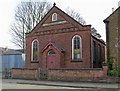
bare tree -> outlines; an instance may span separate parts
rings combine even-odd
[[[99,39],[101,38],[101,36],[94,27],[90,29],[92,30],[91,31],[92,35]]]
[[[15,13],[15,21],[11,26],[11,34],[13,39],[12,42],[19,47],[23,49],[25,49],[25,33],[27,33],[31,31],[36,25],[44,16],[49,10],[50,9],[52,5],[48,2],[44,0],[45,1],[35,2],[30,0],[29,2],[21,2],[17,7]]]
[[[86,22],[81,15],[74,10],[69,8],[67,8],[66,11],[66,13],[80,23],[84,25],[86,24]],[[101,38],[101,36],[94,27],[90,29],[92,30],[91,31],[92,35],[99,39]]]
[[[12,42],[16,45],[24,50],[25,48],[25,33],[27,33],[31,31],[36,25],[36,24],[40,22],[40,21],[44,16],[50,9],[53,6],[50,3],[44,0],[45,1],[35,2],[30,0],[29,2],[21,2],[17,7],[15,13],[15,21],[11,26],[11,34],[13,39]],[[69,8],[66,9],[66,13],[67,13],[73,18],[77,21],[84,25],[85,24],[86,24],[85,20],[83,18],[80,14]],[[101,37],[99,35],[99,34],[97,36]],[[97,32],[96,33],[97,35]]]
[[[86,22],[80,14],[75,11],[75,10],[68,7],[69,8],[65,8],[67,9],[65,10],[67,14],[77,21],[78,22],[84,25],[86,24]]]

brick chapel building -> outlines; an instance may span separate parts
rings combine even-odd
[[[100,68],[102,67],[102,63],[105,62],[105,43],[99,39],[98,39],[91,34],[91,25],[83,25],[78,22],[72,18],[67,14],[56,6],[54,5],[44,17],[36,26],[31,32],[27,33],[26,34],[26,67],[31,68],[41,68],[45,69],[54,68]]]

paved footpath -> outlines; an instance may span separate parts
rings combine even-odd
[[[40,81],[31,80],[27,80],[13,79],[3,79],[2,82],[13,83],[21,84],[25,84],[40,85],[55,86],[68,87],[83,88],[107,88],[116,89],[120,88],[120,84],[114,83],[104,83],[90,82],[69,82],[55,81],[44,81],[38,80]]]

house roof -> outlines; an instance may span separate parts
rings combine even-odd
[[[91,32],[91,25],[83,25],[81,24],[70,16],[66,13],[56,6],[56,4],[54,4],[54,5],[43,18],[34,28],[31,32],[25,34],[30,34],[35,32],[39,30],[40,31],[42,31],[38,29],[44,24],[44,23],[47,19],[53,12],[58,12],[56,13],[60,14],[60,16],[64,17],[65,20],[74,26],[81,30],[90,30]]]
[[[5,49],[1,47],[0,48],[0,55],[2,55]]]
[[[63,17],[64,17],[66,21],[67,21],[76,27],[81,28],[85,28],[89,27],[90,29],[91,25],[83,25],[78,22],[70,16],[63,11],[59,8],[56,6],[55,7],[55,3],[54,5],[42,19],[33,29],[31,32],[25,34],[29,34],[38,30],[47,19],[53,12],[57,12],[58,13]]]
[[[95,36],[91,35],[92,37],[93,38],[105,45],[106,45],[105,41],[101,39],[96,38]]]
[[[110,17],[120,9],[120,8],[119,6],[116,10],[105,19],[103,21],[104,23],[108,21],[106,20],[110,18],[108,17]]]
[[[43,48],[42,52],[44,52],[48,47],[52,45],[53,46],[57,49],[62,52],[65,52],[65,49],[61,47],[58,43],[54,42],[50,42]]]
[[[66,50],[56,42],[50,42],[55,46],[59,49],[59,50],[64,51]]]
[[[0,47],[0,55],[18,55],[22,54],[22,52],[12,49],[4,48]]]

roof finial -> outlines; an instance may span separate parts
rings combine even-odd
[[[53,6],[55,6],[57,4],[54,2]]]

